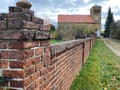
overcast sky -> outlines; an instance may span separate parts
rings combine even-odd
[[[119,20],[120,18],[120,0],[28,0],[32,3],[32,8],[30,9],[35,11],[35,15],[41,18],[46,18],[46,17],[48,18],[50,23],[55,24],[56,24],[57,20],[58,13],[59,14],[74,14],[89,15],[90,8],[96,4],[102,6],[102,28],[103,28],[107,14],[109,6],[111,7],[114,17],[115,20]],[[0,13],[3,12],[8,12],[8,7],[11,6],[15,6],[16,2],[20,0],[0,0]]]

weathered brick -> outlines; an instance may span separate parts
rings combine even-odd
[[[10,20],[8,21],[13,20],[24,20],[31,21],[31,16],[28,14],[23,13],[19,12],[11,12],[7,14],[7,20]]]
[[[13,41],[13,39],[17,40],[22,39],[27,39],[25,35],[22,35],[24,34],[19,31],[18,32],[16,31],[17,32],[11,31],[3,31],[1,32],[0,33],[0,39],[4,39],[2,40],[8,39],[12,39]]]
[[[37,72],[35,73],[31,76],[32,78],[33,83],[35,81],[39,78],[40,74],[41,73]]]
[[[37,47],[39,46],[39,41],[33,41],[29,42],[31,41],[28,41],[24,42],[24,48],[28,48]]]
[[[10,81],[10,87],[12,87],[23,88],[24,86],[24,82],[22,81]]]
[[[31,17],[34,16],[34,11],[24,8],[23,9],[23,13],[25,13],[31,15]]]
[[[40,28],[40,30],[50,30],[50,27],[47,25],[41,25]]]
[[[46,53],[50,52],[50,46],[44,48],[44,52]]]
[[[43,81],[43,77],[40,77],[35,83],[37,88],[38,87],[39,87],[44,80]]]
[[[34,89],[36,90],[41,90],[41,86],[39,86]]]
[[[0,68],[8,68],[8,61],[6,60],[0,60]]]
[[[46,74],[50,71],[48,67],[47,69],[46,67],[42,69],[40,75],[41,73],[41,77],[42,76]]]
[[[24,79],[24,87],[28,86],[29,85],[33,82],[31,77],[30,76]]]
[[[52,65],[50,68],[50,72],[54,70],[55,69],[55,65]]]
[[[11,6],[13,7],[9,7],[9,12],[22,12],[26,14],[29,14],[30,16],[34,16],[34,11],[27,9],[19,7],[17,7]]]
[[[42,61],[49,61],[50,59],[50,54],[48,53],[46,53],[42,55]]]
[[[11,49],[24,49],[24,41],[12,41],[8,43],[8,48]]]
[[[43,54],[44,49],[41,47],[40,47],[36,49],[35,52],[36,56],[39,55]]]
[[[35,29],[39,30],[39,26],[41,25],[37,24],[36,24],[32,22],[24,20],[17,20],[13,21],[8,21],[8,28],[11,29]]]
[[[26,77],[32,75],[34,72],[35,74],[35,66],[34,66],[32,67],[31,67],[25,70],[25,75]]]
[[[25,77],[25,72],[24,71],[16,70],[3,70],[3,75],[11,78],[21,78]]]
[[[26,40],[30,41],[37,40],[44,40],[49,39],[49,32],[46,36],[46,33],[44,36],[44,32],[38,31],[39,30],[35,31],[27,31],[23,29],[19,29],[21,30],[18,30],[14,31],[16,30],[4,31],[0,31],[0,39],[5,40],[5,39],[9,40],[7,39],[16,40],[20,40],[18,41]],[[45,44],[45,43],[44,42],[44,44]]]
[[[36,34],[35,39],[48,40],[50,39],[50,33],[49,32],[39,31],[41,32],[36,32]]]
[[[52,85],[48,84],[43,90],[50,90],[50,86]],[[48,83],[49,83],[49,82],[48,81]]]
[[[37,24],[36,24],[32,22],[27,21],[23,21],[23,23],[22,28],[29,29],[35,29],[39,30],[39,26],[41,25]]]
[[[55,79],[51,81],[51,85],[54,85],[58,79],[59,78],[55,78]],[[64,76],[63,77],[65,80]]]
[[[32,18],[32,22],[42,25],[43,24],[43,20],[41,18],[33,17]]]
[[[10,61],[9,64],[10,68],[27,68],[33,65],[35,65],[39,63],[40,62],[40,58],[38,57],[34,58],[33,58],[22,61]]]
[[[51,86],[50,89],[51,90],[53,90],[57,88],[55,86]]]
[[[59,61],[56,63],[56,67],[58,67],[60,64],[61,66],[61,63],[63,62]],[[59,60],[59,59],[58,58],[58,60]]]
[[[51,61],[44,61],[44,66],[47,67],[51,65]]]
[[[58,63],[58,58],[55,59],[51,61],[51,65],[54,65],[57,61]]]
[[[36,71],[40,71],[44,66],[44,64],[45,63],[41,62],[39,63],[35,66],[36,70]]]
[[[21,59],[28,58],[34,56],[34,50],[26,50],[22,51],[2,51],[2,58],[7,59]]]
[[[51,81],[55,79],[56,78],[56,74],[54,73],[56,73],[56,69],[54,70],[51,72],[50,71],[51,76],[50,79]]]
[[[47,73],[44,77],[44,81],[47,81],[45,80],[50,79],[50,73]]]
[[[0,49],[6,49],[7,47],[7,42],[1,41],[0,42]]]
[[[22,29],[15,31],[0,31],[0,39],[5,40],[7,39],[8,41],[8,39],[22,41],[22,40],[26,40],[30,41],[44,39],[48,39],[48,36],[41,35],[42,33],[38,35],[37,33],[40,33],[40,31],[29,31],[21,30]],[[39,37],[39,38],[38,39],[38,37]]]
[[[0,13],[0,20],[6,20],[6,14],[4,13]]]
[[[14,21],[8,21],[8,29],[21,29],[23,25],[23,21],[21,20],[16,20]]]
[[[38,64],[41,60],[40,61],[40,57],[36,57],[34,58],[33,58],[25,60],[25,63],[24,68],[30,67],[30,66]]]
[[[19,59],[24,57],[22,52],[20,51],[3,51],[2,54],[2,58],[7,59],[16,59],[14,58]]]
[[[50,40],[42,40],[44,41],[40,41],[40,45],[43,46],[49,46],[50,44]]]
[[[25,89],[27,90],[34,90],[35,88],[35,84],[34,84],[30,85],[30,86]]]
[[[0,30],[8,29],[7,28],[7,21],[3,20],[0,20]]]
[[[9,7],[9,12],[23,12],[23,9],[20,7],[15,7],[11,6],[13,7]]]
[[[49,88],[49,86],[48,86],[50,82],[50,79],[46,80],[44,83],[42,83],[41,88],[42,88],[42,90],[47,90],[46,88]],[[48,86],[48,87],[47,87]],[[49,89],[48,89],[49,90]]]
[[[25,62],[23,61],[10,61],[9,64],[10,68],[24,68],[25,64]]]

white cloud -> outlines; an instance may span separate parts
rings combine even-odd
[[[115,21],[120,20],[120,15],[117,15],[114,17]]]
[[[85,0],[83,1],[87,4],[89,1],[90,0]]]
[[[40,0],[42,1],[36,0],[29,0],[33,5],[32,11],[33,10],[34,10],[36,15],[41,18],[44,18],[46,16],[52,21],[53,21],[57,22],[57,18],[58,14],[74,14],[89,15],[90,11],[90,8],[95,5],[95,3],[99,5],[102,6],[102,24],[106,23],[105,22],[105,18],[107,17],[107,14],[109,6],[111,7],[115,20],[116,20],[120,19],[120,17],[118,9],[120,10],[120,0],[99,0],[99,2],[100,3],[96,3],[98,2],[98,0],[63,0],[65,1],[57,0]],[[8,11],[8,7],[11,6],[15,6],[15,2],[20,1],[18,0],[0,0],[1,5],[0,6],[0,12],[6,12]]]
[[[120,4],[120,0],[109,0],[107,4],[110,6],[111,6],[111,8],[115,7],[119,7],[120,9],[120,5],[118,4]]]
[[[15,0],[2,0],[6,3],[11,3],[15,2]]]
[[[74,5],[76,4],[74,3],[78,0],[70,0],[70,2]]]
[[[102,3],[102,8],[103,12],[107,12],[109,7],[110,6],[113,12],[117,12],[118,9],[120,9],[120,5],[118,4],[120,4],[120,0],[109,0],[107,3],[107,1]]]

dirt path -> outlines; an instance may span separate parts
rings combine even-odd
[[[120,40],[111,39],[107,38],[103,38],[104,43],[117,55],[120,56]]]

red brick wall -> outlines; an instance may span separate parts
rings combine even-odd
[[[27,41],[1,41],[0,44],[1,57],[0,62],[0,68],[2,71],[3,76],[5,76],[10,78],[13,79],[8,82],[3,83],[1,86],[8,86],[9,89],[15,89],[34,90],[36,88],[39,90],[38,88],[43,88],[47,86],[46,81],[48,84],[49,78],[49,63],[47,62],[50,62],[50,44],[49,40],[46,40],[42,41],[31,41],[33,42]]]
[[[7,79],[2,83],[0,85],[0,90],[4,90],[6,86],[7,90],[69,90],[70,87],[75,77],[78,73],[78,72],[82,67],[85,63],[86,59],[88,56],[92,47],[95,42],[95,38],[88,38],[80,40],[75,40],[62,43],[55,45],[51,45],[50,47],[50,35],[48,31],[48,26],[44,25],[43,24],[43,20],[34,16],[34,11],[30,10],[26,8],[16,7],[9,7],[9,13],[5,14],[6,13],[0,13],[0,76],[4,77]]]
[[[59,44],[55,45],[51,45],[51,63],[50,70],[51,78],[50,76],[51,81],[51,85],[50,90],[69,90],[70,86],[71,86],[72,82],[75,78],[78,73],[82,67],[84,65],[87,58],[93,45],[93,40],[96,38],[85,38],[87,39],[79,40],[75,40]]]
[[[79,44],[81,45],[78,45],[69,49],[66,49],[65,52],[61,53],[61,55],[55,56],[57,57],[53,56],[52,55],[53,59],[51,59],[51,69],[50,71],[51,75],[50,80],[51,78],[51,90],[54,90],[55,87],[55,90],[69,90],[69,89],[74,78],[82,66],[82,61],[83,47],[82,49],[83,45],[84,44]]]
[[[33,90],[69,90],[70,86],[71,86],[72,82],[80,69],[81,69],[83,64],[84,64],[87,57],[88,56],[94,42],[93,41],[94,38],[87,38],[89,39],[79,40],[75,40],[59,44],[50,46],[50,44],[49,40],[32,41],[20,41],[10,40],[12,41],[5,40],[0,42],[0,50],[1,54],[0,65],[0,69],[2,72],[3,76],[4,76],[13,79],[7,82],[4,82],[1,86],[6,87],[7,85],[8,89],[13,89],[18,90],[16,89]]]

